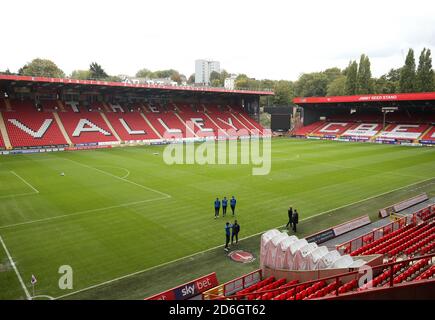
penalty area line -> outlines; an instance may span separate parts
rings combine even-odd
[[[18,178],[28,186],[37,194],[41,193],[40,192],[28,182],[23,178],[13,171],[9,171]]]
[[[95,170],[111,177],[133,185],[137,186],[146,190],[154,192],[164,196],[171,199],[171,195],[151,188],[121,177],[112,174],[100,169],[87,165],[71,159],[67,158],[62,158],[77,164],[84,167]]]
[[[25,285],[20,273],[17,268],[15,263],[12,258],[1,236],[0,237],[0,243],[1,243],[8,258],[14,270],[26,296],[27,300],[32,300],[31,296],[26,286]]]
[[[118,281],[155,269],[169,265],[173,263],[181,261],[219,248],[223,248],[223,245],[218,245],[183,257],[173,260],[151,267],[141,270],[119,277],[91,286],[69,293],[53,298],[56,300],[68,297],[76,294],[103,286]],[[368,197],[339,207],[324,211],[319,213],[300,220],[300,221],[304,221],[309,220],[315,217],[319,216],[347,207],[360,203],[406,188],[435,179],[435,176],[430,178],[426,179],[409,184],[402,187],[396,188],[383,193]],[[266,231],[262,231],[257,233],[256,233],[240,239],[240,241],[246,240],[259,235]],[[276,229],[283,227],[285,225],[281,225],[276,227]]]

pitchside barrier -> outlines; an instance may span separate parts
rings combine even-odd
[[[426,193],[421,194],[414,197],[400,202],[396,204],[379,210],[379,217],[384,218],[392,214],[397,213],[429,199]]]
[[[307,242],[314,242],[318,244],[322,243],[346,233],[371,223],[370,219],[368,215],[364,215],[331,228],[323,230],[312,235],[306,237]]]
[[[241,290],[251,286],[261,281],[262,277],[262,273],[261,268],[252,272],[223,284],[206,291],[202,293],[203,300],[211,300],[213,297],[218,296],[222,297],[229,296],[233,295]]]
[[[209,290],[214,287],[218,286],[218,281],[215,272],[209,274],[181,285],[160,293],[152,296],[143,300],[198,300],[202,298],[201,294],[205,291]]]
[[[394,221],[382,227],[375,229],[368,233],[364,234],[344,243],[336,245],[336,250],[340,252],[340,254],[348,254],[358,249],[363,246],[373,242],[392,232],[397,230],[407,225],[411,224],[415,224],[419,221],[426,221],[435,218],[435,204],[433,204],[417,211],[410,215],[405,216]]]

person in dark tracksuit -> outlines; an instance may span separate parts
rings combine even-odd
[[[293,231],[296,232],[296,226],[298,223],[298,213],[296,209],[295,209],[292,217],[293,227]]]
[[[234,196],[232,196],[232,198],[230,200],[230,204],[232,212],[233,217],[235,213],[236,200]]]
[[[234,241],[234,237],[236,240],[236,245],[238,242],[238,234],[240,231],[240,226],[237,222],[237,220],[235,220],[233,225],[232,226],[232,230],[231,243],[232,245]]]
[[[219,214],[221,203],[219,199],[220,198],[216,198],[215,202],[214,200],[215,215],[215,219],[219,217]]]
[[[293,227],[292,225],[293,221],[293,211],[292,207],[289,207],[288,212],[288,219],[289,219],[287,224],[286,227],[287,229],[290,225],[290,229],[294,228]]]
[[[226,197],[224,197],[222,201],[222,207],[223,213],[223,217],[225,217],[227,208],[228,201]]]
[[[228,247],[230,240],[232,225],[228,222],[226,222],[225,229],[226,241],[224,250],[227,251],[229,250],[229,247]]]

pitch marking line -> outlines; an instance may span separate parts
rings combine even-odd
[[[19,197],[33,195],[38,194],[34,192],[30,192],[32,193],[28,193],[14,194],[10,195],[0,196],[0,199],[14,198]]]
[[[45,295],[36,295],[32,297],[31,296],[32,300],[35,298],[46,298],[50,300],[54,300],[55,299],[51,296]]]
[[[100,208],[87,210],[68,214],[45,218],[34,220],[3,226],[0,226],[0,229],[5,229],[24,225],[44,222],[53,220],[58,219],[81,215],[89,213],[93,213],[112,209],[133,206],[139,204],[156,201],[167,199],[169,198],[167,197],[159,197],[161,198],[156,198],[127,203],[118,205]]]
[[[19,271],[15,264],[1,236],[0,237],[0,241],[13,268],[21,285],[28,300],[31,300],[31,296],[27,288],[24,283]]]
[[[25,196],[39,194],[40,192],[28,182],[23,178],[13,171],[10,171],[10,173],[17,177],[19,179],[34,191],[32,192],[24,193],[8,195],[0,196],[0,199],[12,198]]]
[[[37,194],[41,193],[40,192],[28,182],[23,178],[13,171],[10,171],[11,173],[17,177],[28,186]]]
[[[63,158],[65,159],[72,162],[84,167],[95,170],[99,172],[119,180],[129,183],[144,189],[157,193],[166,197],[167,198],[171,198],[171,195],[165,193],[151,188],[137,183],[126,179],[122,177],[117,176],[107,172],[91,166],[84,164],[68,158]]]
[[[11,175],[12,174],[18,178],[33,190],[33,192],[31,192],[16,194],[0,196],[0,199],[14,198],[19,197],[33,195],[41,193],[29,183],[16,173],[14,171],[10,171]]]
[[[112,283],[123,279],[155,269],[198,255],[223,247],[223,245],[220,245],[213,247],[170,261],[148,268],[129,274],[116,278],[85,288],[66,294],[53,298],[56,300],[60,299],[82,292],[97,288],[98,287]],[[379,194],[369,197],[335,208],[325,211],[319,213],[300,220],[300,221],[304,221],[309,220],[315,217],[350,206],[366,201],[400,190],[415,185],[434,179],[435,177],[430,178],[426,179],[401,187]],[[260,235],[266,231],[262,231],[240,239],[240,241],[248,239]],[[281,228],[286,225],[277,226],[276,229]]]
[[[123,170],[127,173],[123,176],[119,178],[125,179],[130,175],[130,171],[127,169],[122,167],[114,166],[99,165],[98,167],[109,168],[114,168]]]

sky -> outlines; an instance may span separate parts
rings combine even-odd
[[[373,76],[378,77],[392,69],[402,66],[409,48],[414,48],[417,64],[420,51],[425,47],[430,49],[435,57],[435,1],[425,0],[402,1],[374,0],[359,1],[345,0],[314,1],[254,0],[173,0],[143,1],[135,0],[78,0],[70,1],[48,0],[15,0],[2,2],[0,17],[0,29],[2,33],[0,45],[0,70],[10,69],[14,73],[26,63],[37,57],[53,60],[68,76],[74,69],[88,69],[90,63],[96,61],[111,75],[125,74],[134,75],[141,67],[152,70],[175,69],[188,76],[194,72],[194,60],[199,59],[220,60],[221,68],[233,73],[244,73],[257,79],[296,80],[303,73],[321,71],[331,67],[345,68],[351,60],[358,60],[362,52],[370,57]]]

